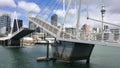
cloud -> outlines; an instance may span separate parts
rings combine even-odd
[[[16,6],[15,2],[13,1],[15,0],[0,0],[0,7],[11,7],[15,8]]]
[[[3,10],[0,10],[0,16],[4,14],[7,14],[11,16],[12,18],[14,14],[14,12],[7,11]],[[19,13],[15,13],[18,15],[16,16],[21,16],[21,14]]]
[[[40,8],[36,3],[32,2],[19,1],[18,3],[18,7],[23,10],[27,12],[38,13],[40,12]]]
[[[105,13],[104,21],[109,22],[114,24],[118,24],[119,25],[120,24],[120,19],[119,18],[120,18],[120,7],[119,6],[120,1],[119,0],[110,0],[110,1],[104,0],[104,5],[105,5],[106,12]],[[101,13],[100,10],[101,10],[101,2],[97,0],[96,2],[92,2],[92,3],[94,3],[94,4],[91,4],[91,1],[89,5],[89,14],[90,14],[90,17],[95,18],[95,19],[101,20]],[[95,22],[95,21],[89,21],[93,23],[94,22],[98,27],[101,27],[101,23],[99,23],[99,25],[95,23],[98,23],[98,22]],[[91,24],[94,25],[94,24]],[[100,26],[99,25],[100,25]],[[110,26],[110,25],[109,26]],[[94,26],[95,27],[95,26]],[[113,27],[113,26],[112,26]]]
[[[36,17],[38,15],[35,13],[30,13],[26,15],[28,15],[28,16],[32,17]]]
[[[109,3],[108,7],[107,5],[108,9],[109,10],[111,10],[108,12],[116,14],[120,14],[120,7],[119,6],[120,0],[110,0]]]

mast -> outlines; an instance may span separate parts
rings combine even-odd
[[[76,39],[79,39],[80,34],[78,33],[80,32],[79,29],[80,19],[81,7],[81,0],[79,0],[79,4],[78,11],[77,21],[76,28]]]
[[[62,22],[62,24],[60,28],[60,29],[57,34],[57,38],[61,38],[60,37],[62,30],[62,29],[64,25],[65,20],[69,11],[72,0],[70,0],[68,4],[68,6],[66,10],[64,18]]]
[[[75,12],[75,23],[77,23],[77,0],[75,0],[75,8],[74,6]]]
[[[65,0],[63,0],[63,19],[64,21],[65,13]],[[64,24],[62,27],[62,31],[65,31]],[[64,37],[64,32],[62,35],[63,39]]]

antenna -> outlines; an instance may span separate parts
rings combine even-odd
[[[105,11],[105,7],[103,1],[103,0],[102,1],[101,11],[102,23],[102,39],[100,40],[103,40],[104,34],[104,16],[106,9]]]

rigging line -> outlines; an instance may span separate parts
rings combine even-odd
[[[38,13],[36,17],[38,16],[39,17],[43,16],[40,14],[44,14],[46,10],[46,6],[47,6],[53,2],[50,0],[49,1],[44,4],[44,3],[40,6],[44,6],[42,8],[43,12],[42,10],[40,13]]]
[[[87,7],[87,16],[86,16],[88,20],[89,16],[89,11],[88,13],[89,7],[89,1],[87,0],[86,5],[87,3],[86,9]]]
[[[81,10],[81,6],[82,2],[83,1],[79,0],[80,4],[79,3],[78,13],[76,26],[76,38],[80,37],[79,36],[79,30],[80,20]]]
[[[43,4],[42,0],[41,1],[42,5],[39,6],[43,6],[45,7],[40,7],[42,8],[46,7],[51,1],[49,0],[48,2],[44,3]],[[36,8],[36,5],[35,7],[31,9],[31,11],[29,11],[29,13]],[[40,13],[43,13],[40,11],[39,13],[35,13],[38,15],[36,17],[39,16]],[[45,10],[44,8],[43,10]],[[46,6],[44,6],[44,5],[45,5]],[[28,14],[28,13],[27,12],[27,14]]]
[[[65,20],[69,11],[72,0],[70,0],[68,4],[67,10],[66,11],[65,16],[62,22],[62,24],[59,31],[58,30],[57,37],[60,38],[60,35],[62,31],[62,29],[64,25]]]
[[[53,10],[57,8],[58,6],[59,8],[59,2],[57,2],[51,7],[50,11],[51,9],[50,14],[54,13],[53,12]]]
[[[119,25],[110,23],[108,22],[104,22],[103,20],[103,24],[104,23],[115,26],[120,27]],[[102,23],[102,21],[95,19],[89,17],[88,19],[91,20],[96,21]]]
[[[54,9],[51,10],[58,9],[60,4],[58,1],[54,6],[56,6],[52,8]],[[48,17],[49,18],[54,12],[52,10],[50,14]]]
[[[45,7],[42,7],[42,12],[37,14],[38,15],[35,17],[40,17],[44,15],[46,11],[46,6],[47,6],[51,3],[53,2],[50,0],[43,6]]]
[[[75,23],[77,23],[77,19],[76,21],[77,17],[77,0],[75,0]]]
[[[36,6],[34,6],[34,7],[29,10],[31,11],[26,12],[25,15],[29,14],[30,12],[36,8]],[[42,3],[43,5],[42,0],[40,0],[40,5]]]

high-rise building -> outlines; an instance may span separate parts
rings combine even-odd
[[[33,22],[29,21],[29,29],[34,30],[36,29],[36,26]]]
[[[88,24],[84,24],[81,29],[86,35],[89,35],[90,31],[90,25]]]
[[[52,17],[51,15],[51,24],[55,26],[57,26],[57,21],[58,17],[55,13]]]
[[[105,30],[109,29],[108,25],[104,25],[104,30]]]
[[[34,22],[29,21],[29,29],[34,30],[38,27],[33,23]],[[33,37],[35,36],[35,32],[32,33],[28,36]]]
[[[15,20],[17,19],[14,20],[13,32],[17,31],[17,29],[22,27],[23,25],[23,21],[19,19]],[[18,22],[18,26],[17,24]]]
[[[120,40],[120,29],[110,29],[110,30],[114,35],[114,39],[115,41]]]
[[[11,19],[9,15],[7,14],[3,14],[5,15],[0,16],[0,31],[1,29],[0,34],[8,34],[10,32],[11,28]]]

